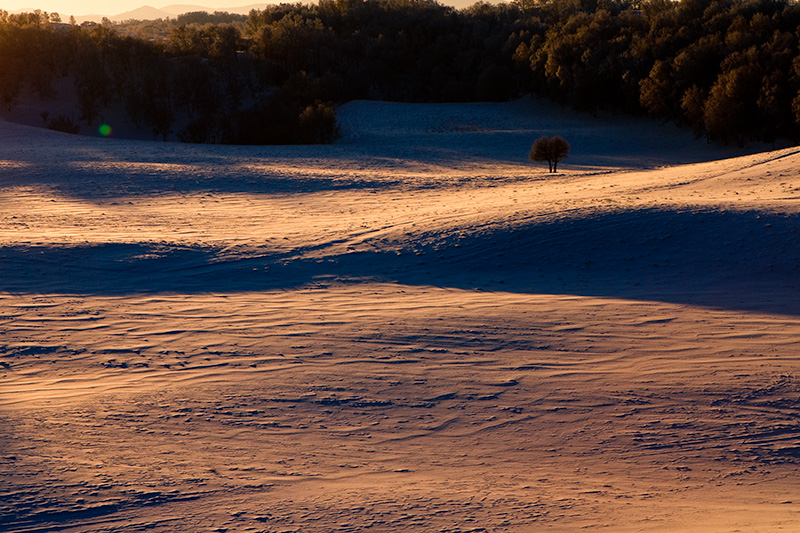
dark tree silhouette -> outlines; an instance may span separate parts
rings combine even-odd
[[[53,118],[48,119],[44,116],[47,128],[56,131],[72,134],[77,134],[80,132],[80,128],[71,117],[61,114],[60,114]]]
[[[77,86],[76,106],[85,121],[95,123],[111,105],[122,104],[135,124],[150,125],[163,138],[173,116],[179,137],[196,142],[282,143],[315,142],[335,138],[334,105],[357,98],[417,102],[502,101],[530,92],[590,112],[646,114],[692,128],[712,141],[734,142],[800,140],[800,3],[777,0],[517,0],[496,4],[481,2],[460,11],[431,0],[322,0],[312,4],[271,4],[246,16],[196,11],[174,19],[69,26],[55,23],[57,16],[41,12],[10,14],[0,9],[0,105],[11,111],[21,95],[34,93],[45,99],[55,96],[59,78],[69,76]],[[558,160],[549,159],[555,172]]]
[[[570,148],[569,144],[566,140],[559,136],[550,137],[542,136],[533,143],[529,156],[530,159],[535,162],[542,162],[547,161],[549,166],[549,170],[552,174],[557,171],[557,163],[568,156]]]

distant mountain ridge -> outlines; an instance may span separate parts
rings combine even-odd
[[[67,21],[70,15],[74,15],[76,22],[80,23],[91,21],[100,23],[105,16],[113,22],[121,22],[129,20],[152,20],[174,18],[182,14],[199,11],[205,11],[211,13],[218,11],[245,15],[254,9],[264,9],[266,5],[280,2],[284,0],[268,0],[261,3],[247,5],[239,7],[211,7],[188,4],[172,4],[161,8],[157,8],[147,5],[128,11],[113,15],[92,13],[94,14],[77,15],[73,13],[59,11],[63,20]],[[441,2],[441,3],[458,7],[465,7],[472,4],[476,0],[457,0]],[[37,8],[25,8],[12,11],[11,13],[32,12]],[[496,3],[498,0],[489,0],[489,3]]]
[[[157,8],[147,5],[143,6],[139,8],[114,15],[101,14],[75,15],[75,18],[78,23],[89,21],[100,22],[105,16],[114,22],[120,22],[133,19],[136,20],[151,20],[173,18],[185,13],[200,11],[205,11],[211,13],[218,11],[239,14],[247,14],[254,9],[263,9],[268,2],[254,4],[238,7],[225,7],[225,8],[183,4],[172,4],[161,8]],[[68,18],[70,14],[62,14],[62,18]]]

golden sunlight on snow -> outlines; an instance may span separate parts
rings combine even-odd
[[[672,167],[663,164],[666,132],[657,125],[620,124],[642,143],[640,155],[608,154],[593,126],[563,132],[583,140],[554,176],[524,160],[537,126],[504,137],[462,129],[392,127],[395,106],[356,102],[341,110],[349,125],[341,142],[329,147],[205,147],[78,138],[0,122],[0,528],[4,531],[297,531],[795,531],[800,520],[800,232],[800,151],[792,149],[743,155],[683,139],[695,151]],[[514,103],[459,107],[470,124],[519,112]],[[455,107],[405,106],[422,121],[451,120]],[[539,118],[543,130],[559,128],[560,114],[545,109]]]

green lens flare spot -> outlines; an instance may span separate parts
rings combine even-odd
[[[102,124],[98,129],[100,135],[104,137],[107,137],[111,135],[112,131],[112,129],[110,125],[106,124]]]

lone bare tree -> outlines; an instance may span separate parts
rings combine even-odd
[[[557,166],[558,162],[567,157],[570,149],[570,145],[566,140],[559,136],[550,137],[542,136],[533,143],[529,156],[532,161],[537,162],[548,161],[550,172],[553,173],[557,171]]]

